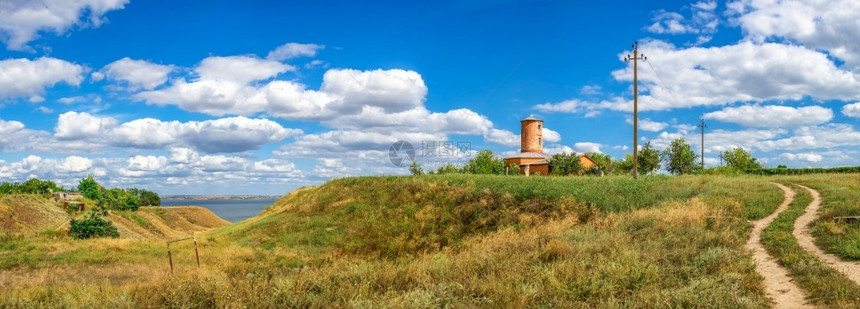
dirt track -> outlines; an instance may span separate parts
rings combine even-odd
[[[809,225],[818,218],[818,211],[820,207],[820,194],[815,190],[801,185],[797,185],[809,191],[814,200],[807,206],[804,214],[795,221],[793,233],[798,242],[805,250],[814,254],[822,261],[829,266],[842,273],[856,283],[860,284],[860,262],[845,261],[834,255],[825,253],[814,244],[814,239],[809,229]]]
[[[782,204],[770,215],[757,221],[753,222],[754,226],[753,230],[746,244],[746,248],[753,252],[753,257],[756,267],[756,271],[764,277],[764,288],[766,295],[773,300],[775,308],[811,308],[804,299],[804,295],[801,289],[793,282],[786,269],[779,265],[775,259],[768,254],[761,243],[761,235],[763,230],[774,221],[779,214],[788,208],[788,206],[794,199],[795,192],[784,185],[773,183],[783,190],[785,198]]]

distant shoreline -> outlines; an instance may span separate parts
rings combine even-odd
[[[277,199],[281,196],[271,195],[164,195],[160,197],[163,200],[262,200]]]

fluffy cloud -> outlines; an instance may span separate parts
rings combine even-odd
[[[860,81],[854,74],[839,69],[823,54],[805,47],[768,43],[759,45],[748,42],[719,47],[678,49],[661,41],[652,41],[642,47],[643,51],[647,51],[649,59],[660,72],[661,82],[653,70],[641,70],[639,77],[650,94],[641,97],[640,110],[659,110],[706,105],[721,105],[736,102],[777,100],[799,100],[806,96],[822,100],[836,99],[846,100],[860,97]],[[620,81],[632,81],[632,67],[613,72],[613,76]],[[622,106],[613,106],[613,109],[625,110],[629,107],[626,101]]]
[[[16,162],[7,162],[0,159],[0,177],[7,181],[22,181],[32,177],[51,179],[67,187],[75,186],[79,180],[89,174],[96,176],[99,182],[109,187],[142,187],[154,189],[161,193],[177,193],[175,184],[196,185],[217,189],[208,193],[217,195],[218,190],[262,184],[281,183],[290,183],[298,185],[308,184],[307,176],[297,169],[293,163],[282,159],[270,158],[259,160],[235,156],[213,155],[199,155],[192,150],[186,149],[179,152],[186,152],[185,160],[181,161],[173,160],[174,156],[136,155],[123,159],[94,159],[76,156],[61,158],[45,158],[33,155],[28,156]]]
[[[704,115],[704,119],[712,119],[724,122],[734,123],[749,127],[784,127],[789,128],[816,125],[828,122],[833,118],[833,112],[831,109],[818,106],[812,106],[795,108],[786,106],[769,105],[765,106],[751,105],[736,107],[729,107],[719,111],[708,113]]]
[[[294,70],[293,67],[277,61],[261,59],[250,56],[231,56],[229,57],[208,57],[203,60],[195,67],[194,71],[197,75],[197,79],[190,82],[180,79],[173,82],[171,86],[164,89],[137,93],[133,97],[151,104],[164,105],[176,105],[185,110],[205,113],[218,116],[228,114],[249,115],[264,110],[267,103],[264,93],[249,83],[271,78],[285,72]]]
[[[574,144],[573,150],[579,153],[601,152],[600,148],[602,145],[598,143],[588,142],[579,142]]]
[[[484,140],[491,143],[511,147],[517,147],[521,146],[521,138],[520,134],[515,134],[511,131],[498,129],[489,129],[484,135]],[[557,132],[544,127],[542,130],[542,138],[545,143],[556,143],[561,141],[561,135]]]
[[[91,115],[87,113],[68,112],[60,115],[55,131],[55,138],[62,140],[82,141],[97,145],[151,149],[172,146],[188,146],[207,153],[224,152],[239,152],[257,149],[267,143],[278,142],[288,137],[302,134],[301,130],[285,128],[273,121],[265,119],[250,119],[243,116],[211,120],[182,122],[174,121],[163,121],[150,118],[138,119],[120,124],[116,119]]]
[[[511,131],[500,129],[490,129],[484,137],[484,140],[490,143],[511,147],[519,147],[521,144],[521,138],[519,134],[515,134]]]
[[[93,73],[93,79],[99,80],[103,77],[116,81],[122,81],[128,83],[133,89],[140,88],[151,90],[163,84],[167,81],[169,73],[175,69],[172,65],[161,65],[142,60],[134,60],[126,57],[106,65],[101,71]]]
[[[291,43],[287,43],[268,53],[266,58],[274,60],[281,61],[299,57],[314,57],[318,51],[324,49],[325,45],[311,44]]]
[[[116,126],[118,121],[112,118],[104,117],[97,117],[84,112],[80,113],[74,112],[68,112],[60,115],[57,122],[54,136],[61,140],[68,140],[88,138],[97,136]]]
[[[92,168],[93,163],[91,159],[83,157],[75,156],[70,156],[60,161],[58,168],[61,171],[66,172],[70,172],[74,173],[87,171]]]
[[[8,59],[0,61],[0,98],[12,98],[29,97],[31,101],[43,101],[42,95],[47,87],[51,87],[60,82],[75,86],[79,85],[83,79],[83,74],[86,69],[82,66],[59,59],[47,57],[32,60],[20,58],[16,59]],[[0,4],[0,9],[4,5]]]
[[[319,90],[308,90],[304,85],[291,81],[275,80],[260,84],[251,84],[252,80],[271,78],[283,70],[274,65],[272,70],[253,70],[261,74],[252,77],[241,74],[237,77],[234,69],[208,69],[212,67],[224,68],[233,66],[220,65],[226,58],[213,59],[207,58],[195,69],[200,77],[195,81],[176,80],[168,87],[160,90],[139,92],[134,97],[152,104],[175,104],[184,109],[216,115],[233,114],[248,115],[261,112],[289,120],[319,121],[324,125],[342,133],[360,130],[377,133],[396,131],[410,134],[419,133],[436,136],[443,140],[447,134],[471,135],[488,135],[493,125],[486,117],[467,109],[457,109],[441,113],[428,111],[424,105],[428,89],[418,72],[394,69],[363,71],[344,69],[333,69],[326,72]],[[245,56],[244,61],[255,61],[262,66],[263,60]],[[550,138],[556,136],[549,132]],[[238,58],[230,58],[232,62]],[[265,60],[269,63],[277,61]]]
[[[201,80],[227,81],[231,81],[239,83],[246,83],[254,81],[267,79],[282,73],[295,70],[292,66],[273,60],[260,59],[252,56],[229,56],[227,57],[208,57],[201,61],[195,69]]]
[[[666,34],[703,33],[708,34],[716,32],[719,20],[715,12],[717,4],[715,1],[702,1],[694,4],[690,7],[692,16],[688,19],[676,12],[669,12],[662,10],[655,13],[653,19],[654,23],[647,27],[646,30],[653,33]]]
[[[372,106],[379,107],[388,112],[398,112],[422,106],[427,93],[427,89],[421,76],[416,72],[397,69],[389,70],[359,71],[348,69],[341,70],[329,70],[324,76],[321,91],[342,97],[346,106]]]
[[[662,130],[666,128],[668,124],[664,122],[659,122],[650,120],[650,119],[645,118],[643,119],[639,119],[638,122],[639,129],[644,131],[657,132]],[[625,120],[626,123],[631,124],[633,123],[632,118],[629,118]]]
[[[844,60],[846,64],[856,70],[860,65],[860,42],[855,34],[857,29],[860,25],[860,2],[849,0],[822,1],[814,0],[791,0],[783,1],[761,0],[740,0],[727,4],[731,12],[735,17],[736,21],[751,40],[758,42],[763,42],[770,39],[783,38],[793,42],[798,42],[815,49],[825,50],[832,56]]]
[[[721,152],[738,147],[766,152],[777,151],[794,151],[808,149],[827,149],[834,150],[839,148],[860,146],[860,131],[856,131],[852,125],[829,123],[820,125],[800,127],[789,130],[777,128],[761,129],[749,129],[733,131],[727,130],[721,130],[705,131],[705,153],[712,153]],[[678,132],[674,133],[662,132],[650,142],[658,149],[662,149],[668,146],[672,139],[682,137],[692,144],[698,144],[700,136],[694,132]]]
[[[796,153],[798,154],[790,153],[783,153],[779,157],[791,161],[802,161],[812,163],[816,163],[822,161],[823,158],[822,155],[815,153]]]
[[[0,118],[0,151],[8,152],[25,150],[33,145],[37,143],[44,143],[50,139],[50,134],[49,132],[27,129],[24,124],[18,121],[7,121]]]
[[[852,72],[841,70],[824,54],[805,47],[771,43],[757,44],[747,41],[733,45],[705,48],[697,47],[680,49],[661,41],[650,41],[640,47],[662,79],[649,67],[640,67],[639,78],[640,83],[639,110],[644,111],[722,105],[738,102],[763,102],[773,100],[798,100],[808,97],[818,100],[855,100],[860,98],[860,80]],[[619,97],[613,97],[602,101],[592,102],[574,99],[556,103],[537,104],[534,108],[546,112],[583,113],[606,109],[621,111],[632,111],[632,101]],[[612,72],[617,81],[632,82],[633,77],[632,66]]]
[[[129,0],[46,0],[42,1],[0,1],[0,36],[9,49],[16,50],[27,49],[27,42],[34,40],[40,31],[49,31],[58,34],[63,34],[74,25],[99,27],[104,21],[103,15],[109,11],[123,8]]]
[[[841,111],[842,113],[843,114],[847,116],[856,118],[860,118],[860,102],[856,103],[848,104],[844,106],[843,107]]]

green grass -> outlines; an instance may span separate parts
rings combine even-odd
[[[860,174],[845,174],[843,175],[814,175],[799,177],[786,177],[787,181],[799,183],[819,191],[822,201],[821,208],[819,212],[820,218],[813,223],[811,230],[816,239],[816,244],[826,252],[837,255],[844,259],[860,261],[860,220],[850,223],[843,221],[835,221],[833,217],[852,216],[860,216]]]
[[[637,181],[624,177],[517,177],[460,175],[432,175],[417,177],[356,177],[339,179],[288,194],[257,217],[197,235],[203,268],[197,271],[190,242],[172,244],[178,274],[167,278],[164,242],[99,239],[84,241],[46,238],[0,241],[0,276],[22,274],[17,286],[0,286],[0,306],[59,307],[405,307],[409,308],[448,307],[551,307],[580,308],[657,307],[760,308],[769,306],[744,244],[750,230],[746,220],[755,220],[772,212],[783,201],[780,189],[768,183],[772,178],[753,176],[725,177],[716,176],[644,177]],[[59,271],[88,280],[72,285],[39,279]],[[76,295],[97,295],[97,301]],[[128,272],[128,264],[140,268]]]
[[[334,180],[320,187],[288,196],[266,211],[272,214],[255,221],[245,222],[214,231],[213,235],[225,236],[242,245],[269,250],[282,246],[297,247],[312,253],[335,252],[392,258],[423,252],[433,252],[445,248],[459,249],[467,238],[509,227],[516,229],[531,227],[553,219],[574,217],[582,223],[599,214],[655,207],[669,201],[685,201],[696,196],[709,205],[723,209],[726,216],[755,219],[770,213],[782,199],[777,189],[756,177],[740,178],[698,177],[644,177],[639,181],[624,177],[521,177],[454,175],[415,177],[356,177]]]
[[[808,293],[809,300],[815,304],[828,307],[849,308],[856,307],[860,300],[860,287],[842,274],[826,266],[811,253],[805,251],[797,242],[792,233],[795,220],[805,212],[805,208],[812,200],[811,195],[805,190],[798,187],[794,187],[796,194],[794,202],[790,204],[789,208],[778,216],[773,223],[763,230],[762,243],[770,254],[778,260],[780,264],[786,267],[799,286]]]

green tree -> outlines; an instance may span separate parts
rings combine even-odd
[[[640,174],[643,175],[651,172],[652,174],[656,172],[660,167],[660,152],[651,146],[650,140],[649,142],[648,140],[639,152],[638,155],[638,169]]]
[[[495,174],[499,175],[504,173],[504,163],[502,159],[496,157],[492,151],[488,150],[480,150],[476,156],[468,161],[464,167],[464,171],[467,173],[476,174]]]
[[[611,174],[613,167],[613,162],[610,155],[594,152],[586,154],[594,160],[596,164],[593,168],[595,174],[602,176],[606,174]]]
[[[664,150],[662,154],[663,160],[666,164],[666,169],[673,174],[687,174],[696,171],[697,168],[700,168],[696,161],[698,157],[683,137],[681,137],[672,141],[669,147]]]
[[[412,175],[415,176],[423,175],[424,173],[423,169],[417,161],[413,160],[411,166],[410,164],[409,169]]]
[[[88,217],[78,220],[72,219],[70,222],[69,234],[75,238],[79,239],[83,239],[95,237],[118,237],[119,235],[117,228],[109,221],[105,220],[97,215],[94,211]]]
[[[34,178],[32,178],[18,185],[18,192],[22,193],[37,194],[46,194],[52,191],[59,192],[64,190],[52,181],[48,180],[41,180]]]
[[[736,169],[741,170],[758,169],[763,168],[756,158],[752,157],[750,153],[742,148],[738,147],[731,150],[725,151],[722,155],[727,165]]]
[[[160,197],[157,193],[151,191],[145,190],[140,190],[139,194],[138,194],[142,206],[160,206],[161,202]]]
[[[455,165],[450,163],[445,163],[447,164],[438,167],[436,173],[439,174],[445,174],[460,173],[461,171],[462,170]]]
[[[549,163],[549,170],[550,174],[555,175],[560,175],[564,176],[571,175],[577,175],[581,173],[583,169],[581,163],[579,156],[574,152],[569,153],[561,153],[553,155]]]
[[[624,158],[613,161],[613,174],[620,175],[628,175],[632,173],[633,165],[633,158],[632,154],[626,154]]]
[[[83,178],[79,183],[77,189],[83,196],[92,200],[99,200],[100,196],[99,192],[100,186],[93,178],[91,174],[87,178]]]
[[[0,194],[7,194],[18,193],[19,191],[18,183],[13,183],[3,182],[0,186]]]

